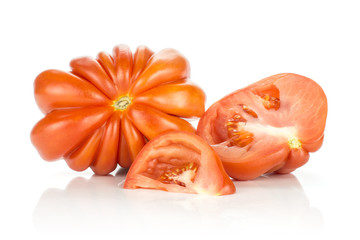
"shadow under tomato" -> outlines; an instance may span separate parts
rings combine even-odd
[[[126,171],[121,169],[115,176],[93,176],[89,179],[78,177],[74,178],[64,189],[49,189],[45,190],[33,212],[33,223],[39,233],[46,234],[72,235],[76,234],[87,235],[107,235],[116,234],[138,236],[154,236],[160,234],[174,234],[174,228],[186,229],[184,233],[199,234],[205,231],[209,234],[217,235],[221,232],[230,235],[235,232],[239,232],[262,236],[270,234],[308,234],[321,233],[323,221],[321,212],[317,209],[312,207],[298,179],[293,174],[283,175],[272,175],[245,182],[235,181],[237,189],[236,194],[218,197],[214,196],[172,193],[144,189],[130,190],[121,188],[125,179]]]

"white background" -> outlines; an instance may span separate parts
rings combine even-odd
[[[137,239],[174,239],[186,236],[200,237],[221,236],[243,239],[270,238],[301,238],[305,236],[311,239],[334,237],[345,239],[359,239],[360,192],[359,169],[359,126],[360,10],[355,1],[255,1],[102,1],[0,1],[0,49],[1,157],[0,239],[15,239],[63,238],[68,239],[98,239],[102,237]],[[176,48],[190,60],[193,80],[207,92],[207,107],[226,94],[268,76],[283,72],[293,72],[312,78],[322,86],[328,98],[329,110],[323,147],[312,155],[308,164],[289,175],[276,175],[245,182],[235,182],[237,193],[231,196],[217,197],[168,193],[159,191],[143,190],[130,191],[121,188],[125,176],[124,171],[115,171],[116,176],[96,177],[89,171],[79,173],[70,170],[63,160],[51,163],[43,161],[31,144],[29,136],[32,127],[42,116],[33,99],[33,80],[41,71],[51,68],[69,70],[68,63],[73,58],[85,55],[94,56],[101,50],[110,52],[115,44],[126,43],[134,50],[143,43],[155,51],[168,47]]]

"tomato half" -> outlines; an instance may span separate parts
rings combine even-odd
[[[131,189],[139,188],[156,189],[173,192],[192,193],[203,193],[213,195],[221,195],[230,194],[235,192],[235,186],[226,173],[219,158],[216,153],[203,139],[196,135],[191,133],[179,131],[172,131],[158,136],[150,141],[141,151],[136,158],[128,173],[124,184],[124,188]]]
[[[327,99],[321,87],[314,81],[306,77],[294,74],[287,73],[271,76],[230,94],[212,105],[199,121],[197,133],[208,142],[219,155],[226,171],[231,177],[241,180],[253,179],[265,173],[275,172],[280,173],[288,173],[305,164],[309,158],[309,153],[318,150],[322,145],[327,113]]]
[[[205,95],[203,91],[188,80],[190,72],[189,64],[185,57],[175,50],[171,49],[165,49],[156,54],[146,47],[139,47],[133,55],[127,45],[119,45],[114,48],[112,56],[102,51],[98,54],[97,59],[86,57],[74,59],[70,64],[72,71],[68,72],[56,70],[48,70],[41,73],[36,79],[34,85],[36,102],[41,110],[47,115],[36,124],[31,133],[31,141],[45,160],[52,161],[63,157],[71,168],[78,171],[85,170],[90,166],[96,174],[104,175],[113,171],[118,164],[124,167],[129,167],[134,159],[146,142],[159,134],[169,130],[179,130],[196,132],[192,125],[182,118],[195,117],[200,117],[204,112]]]

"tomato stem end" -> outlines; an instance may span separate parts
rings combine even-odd
[[[131,98],[128,96],[121,96],[118,100],[114,101],[113,100],[113,105],[111,105],[115,108],[114,109],[118,111],[118,110],[123,111],[127,109],[127,108],[131,103]]]
[[[300,141],[297,137],[293,136],[289,138],[288,142],[290,149],[299,148],[301,148],[302,145]]]

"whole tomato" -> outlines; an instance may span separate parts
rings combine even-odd
[[[161,133],[170,130],[181,130],[189,132],[196,132],[191,124],[181,118],[200,117],[204,112],[205,94],[200,88],[189,82],[190,67],[187,59],[174,49],[165,49],[155,54],[148,48],[144,46],[138,47],[134,55],[126,44],[114,47],[112,55],[101,51],[96,58],[84,57],[78,58],[71,61],[71,72],[55,70],[47,70],[38,75],[34,84],[35,99],[42,112],[47,115],[34,126],[31,135],[32,142],[44,159],[50,161],[56,160],[63,157],[71,169],[79,171],[85,170],[90,166],[97,175],[105,175],[113,171],[117,165],[128,168],[145,143]]]

